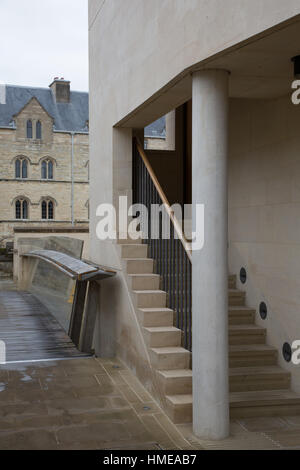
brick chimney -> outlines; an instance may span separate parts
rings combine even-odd
[[[63,78],[61,78],[55,77],[53,81],[49,86],[53,92],[54,95],[57,103],[69,103],[70,101],[70,81],[67,81]]]

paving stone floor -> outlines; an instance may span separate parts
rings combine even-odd
[[[231,422],[230,437],[222,441],[217,442],[198,439],[193,436],[192,432],[191,425],[182,425],[178,426],[178,430],[184,435],[193,448],[198,448],[197,445],[206,450],[296,450],[300,449],[300,416],[289,417],[251,418]]]
[[[273,449],[300,449],[300,416],[265,418],[252,418],[231,422],[231,437],[221,442],[199,440],[193,434],[191,425],[175,426],[167,417],[132,373],[119,360],[106,360],[91,358],[75,358],[67,360],[0,366],[0,450],[16,449],[37,450],[58,449],[157,450],[202,450],[217,449],[240,450]],[[1,281],[0,291],[16,290],[12,281]]]
[[[35,450],[44,449],[79,450],[90,449],[125,450],[181,450],[228,449],[232,450],[281,449],[300,449],[300,417],[268,418],[254,418],[231,422],[231,438],[218,442],[198,440],[192,433],[191,425],[174,426],[136,378],[121,362],[91,358],[82,359],[0,366],[0,450],[31,449]]]
[[[170,449],[192,449],[192,447],[165,415],[129,370],[119,362],[89,358],[58,361],[0,366],[0,450],[15,449],[104,449],[112,450],[141,449],[149,450]]]

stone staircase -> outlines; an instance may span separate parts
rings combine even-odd
[[[119,242],[118,249],[132,294],[138,317],[149,352],[152,367],[156,372],[163,399],[163,404],[172,421],[176,423],[192,422],[192,384],[191,353],[181,346],[182,331],[174,327],[174,312],[167,307],[167,294],[160,289],[160,276],[154,273],[154,261],[148,258],[148,246],[136,241],[126,240]],[[290,374],[277,366],[278,351],[266,344],[266,329],[255,325],[255,310],[245,306],[245,293],[236,289],[236,276],[229,276],[229,354],[230,414],[232,418],[290,415],[300,414],[300,397],[290,390]]]

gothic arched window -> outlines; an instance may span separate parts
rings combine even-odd
[[[28,175],[28,163],[26,159],[23,159],[22,164],[22,179],[27,179]]]
[[[27,220],[28,218],[28,202],[25,200],[23,200],[22,204],[23,220]]]
[[[19,157],[21,158],[17,158],[15,162],[15,177],[18,179],[27,179],[28,177],[28,160],[25,158]]]
[[[54,205],[52,201],[49,201],[48,204],[48,218],[49,220],[53,220],[54,218]]]
[[[48,179],[52,180],[53,178],[53,163],[50,159],[48,162]]]
[[[54,165],[51,159],[46,159],[42,161],[41,170],[41,175],[42,179],[51,180],[55,179],[54,178]]]
[[[17,178],[21,178],[21,160],[19,159],[18,158],[15,162],[15,177]]]
[[[42,216],[42,220],[54,220],[54,205],[53,201],[49,199],[46,199],[42,201],[41,206]]]
[[[44,161],[42,162],[41,171],[42,174],[41,175],[42,179],[47,179],[47,163],[48,162]]]
[[[33,137],[33,127],[32,122],[33,121],[29,120],[27,122],[27,137],[28,139],[32,139]]]
[[[41,140],[42,138],[42,125],[40,121],[37,121],[36,126],[36,139]]]
[[[17,200],[15,204],[16,214],[16,219],[22,219],[22,204],[20,200]]]
[[[27,220],[29,215],[28,212],[28,201],[25,199],[21,198],[15,201],[15,211],[16,219],[19,220]]]

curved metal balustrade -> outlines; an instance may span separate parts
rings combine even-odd
[[[91,353],[96,319],[97,315],[100,311],[99,298],[100,287],[98,282],[116,275],[116,272],[81,260],[64,253],[45,249],[24,252],[21,256],[23,264],[20,282],[24,290],[31,291],[40,301],[46,305],[51,312],[57,319],[66,331],[71,339],[81,352]]]

